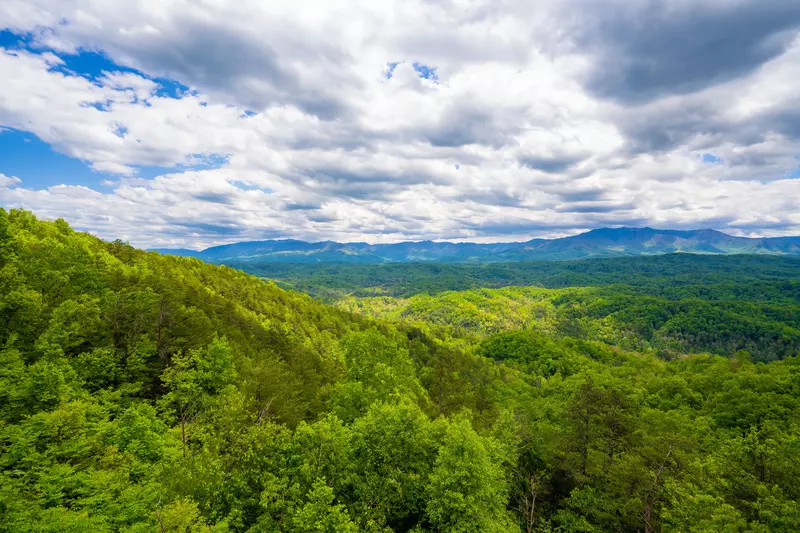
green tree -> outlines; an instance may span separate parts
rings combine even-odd
[[[290,531],[301,533],[356,533],[358,529],[349,516],[345,506],[338,504],[333,504],[334,496],[332,489],[321,480],[316,480],[308,496],[308,501],[295,511],[290,518]]]
[[[182,442],[185,456],[188,436],[187,428],[207,405],[212,395],[218,392],[235,377],[232,350],[225,339],[216,339],[205,349],[192,350],[187,354],[176,354],[171,364],[164,372],[161,379],[169,391],[159,400],[163,406],[174,414],[180,425]]]
[[[427,487],[427,517],[436,530],[449,533],[464,533],[476,531],[493,532],[514,531],[513,521],[506,510],[508,487],[504,472],[493,455],[492,442],[477,435],[466,416],[459,416],[449,423]]]

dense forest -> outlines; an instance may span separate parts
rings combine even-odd
[[[65,221],[43,222],[24,210],[0,211],[0,531],[5,532],[660,532],[791,532],[800,530],[800,297],[798,263],[778,258],[735,258],[734,266],[676,267],[692,257],[646,258],[650,267],[635,275],[612,263],[596,263],[570,282],[484,283],[477,273],[463,286],[443,285],[431,292],[437,273],[423,277],[418,291],[386,281],[386,295],[363,294],[338,286],[332,306],[227,266],[143,251],[74,231]],[[489,287],[537,284],[541,287]]]
[[[744,349],[757,361],[771,361],[796,354],[800,348],[800,282],[754,283],[745,286],[733,285],[671,287],[659,290],[621,286],[550,289],[531,287],[512,287],[440,293],[436,295],[419,294],[410,298],[372,297],[341,299],[339,307],[371,315],[439,326],[452,337],[479,337],[503,331],[523,329],[541,331],[549,336],[597,340],[631,350],[655,353],[664,359],[705,351],[723,356]]]
[[[379,295],[406,297],[421,293],[433,294],[446,291],[513,286],[534,286],[553,288],[619,285],[639,287],[650,292],[668,290],[673,295],[690,294],[685,286],[738,286],[755,295],[764,288],[781,297],[785,291],[783,282],[800,281],[800,258],[775,256],[738,255],[722,256],[679,253],[667,255],[558,261],[532,261],[470,265],[423,263],[363,264],[320,263],[316,264],[292,263],[228,263],[230,265],[257,276],[274,280],[282,286],[298,290],[327,301],[336,301],[345,296],[372,296]]]

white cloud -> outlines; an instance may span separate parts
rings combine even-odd
[[[119,176],[110,193],[68,188],[0,190],[2,204],[26,206],[46,216],[61,216],[108,238],[122,237],[140,245],[202,245],[270,237],[382,241],[429,238],[498,240],[559,235],[602,225],[709,226],[733,232],[772,235],[800,233],[800,181],[785,178],[800,165],[800,104],[795,97],[800,87],[800,44],[785,39],[762,55],[747,55],[747,65],[719,64],[718,49],[706,59],[716,77],[690,69],[691,46],[647,51],[692,28],[684,0],[672,0],[673,9],[647,15],[644,0],[621,12],[622,19],[567,17],[565,11],[588,7],[575,0],[530,3],[513,1],[231,2],[69,0],[6,0],[0,7],[0,26],[32,32],[41,46],[62,53],[85,49],[101,51],[118,63],[145,73],[108,72],[93,81],[66,71],[56,55],[21,51],[0,53],[0,126],[31,132],[64,154],[86,161],[94,170]],[[764,26],[730,45],[735,48],[794,31],[794,10],[776,7],[758,15]],[[635,76],[649,52],[684,81]],[[732,24],[746,23],[722,1],[706,0],[698,17],[718,16]],[[155,77],[173,78],[193,90],[174,99],[161,95]],[[620,31],[616,42],[601,29],[614,27],[637,16],[650,33]],[[152,180],[136,176],[139,166],[165,167],[173,170]],[[423,79],[420,64],[435,70],[437,79]],[[706,152],[722,159],[722,164],[703,163]],[[609,50],[620,54],[617,68],[607,61]],[[219,168],[197,170],[206,159]],[[740,0],[748,14],[755,0]],[[598,67],[612,69],[600,79]]]
[[[0,174],[0,187],[4,187],[8,188],[17,186],[21,183],[20,179],[14,176],[7,176],[1,173]]]

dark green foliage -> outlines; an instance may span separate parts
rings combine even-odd
[[[433,294],[445,291],[512,286],[538,286],[548,288],[619,285],[637,294],[650,294],[672,299],[695,297],[706,299],[737,299],[763,301],[783,300],[800,302],[800,258],[745,255],[722,256],[679,253],[659,256],[607,258],[561,261],[533,261],[468,265],[441,264],[437,263],[367,264],[229,263],[233,266],[260,277],[267,278],[322,299],[337,300],[346,295],[406,297],[421,293]]]
[[[551,376],[557,373],[568,375],[574,373],[581,366],[582,360],[571,348],[567,343],[554,340],[539,332],[527,330],[528,331],[514,331],[502,333],[489,337],[478,346],[477,353],[482,356],[515,364],[521,368],[527,373],[544,376]]]
[[[473,532],[581,532],[586,531],[791,532],[800,530],[800,360],[796,357],[798,317],[793,263],[775,263],[759,277],[732,281],[714,267],[707,273],[716,285],[674,283],[657,261],[684,261],[671,256],[652,260],[658,283],[556,290],[511,288],[424,295],[400,301],[389,298],[350,300],[340,304],[394,319],[374,319],[329,306],[226,267],[139,251],[122,242],[107,243],[70,229],[63,221],[41,222],[25,211],[0,211],[0,532]],[[700,348],[720,354],[690,354]],[[740,265],[763,259],[739,258]]]

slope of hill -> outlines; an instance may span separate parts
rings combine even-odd
[[[158,249],[162,253],[194,256],[210,262],[222,263],[241,262],[337,262],[360,263],[417,262],[474,263],[537,260],[559,260],[589,257],[604,257],[661,254],[679,252],[710,254],[757,254],[800,255],[800,237],[756,238],[735,237],[711,229],[686,231],[645,228],[604,228],[561,239],[536,239],[525,242],[487,244],[422,241],[385,244],[318,242],[313,243],[295,240],[276,240],[244,242],[212,247],[198,252],[182,249]]]

